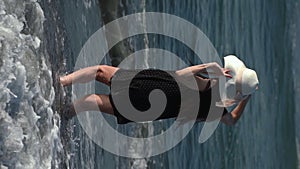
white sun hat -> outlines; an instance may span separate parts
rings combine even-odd
[[[225,65],[224,67],[225,69],[229,69],[232,76],[232,78],[226,81],[225,87],[227,100],[228,99],[238,100],[237,96],[244,96],[249,95],[255,92],[258,87],[259,82],[258,79],[257,75],[255,71],[246,67],[244,63],[234,55],[229,55],[225,57],[224,58]]]

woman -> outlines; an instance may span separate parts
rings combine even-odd
[[[121,114],[115,104],[117,100],[121,101],[128,98],[128,90],[124,89],[126,85],[130,83],[129,88],[129,97],[132,105],[141,112],[145,111],[151,107],[148,99],[149,93],[155,89],[161,89],[166,96],[167,100],[166,106],[163,112],[157,119],[177,118],[180,107],[185,107],[184,111],[189,112],[189,104],[193,104],[193,100],[187,99],[183,105],[180,99],[180,91],[188,95],[190,93],[199,92],[200,100],[199,109],[197,117],[197,121],[213,120],[215,119],[207,119],[209,111],[212,109],[222,113],[221,121],[228,125],[232,125],[236,123],[242,114],[245,107],[252,94],[257,89],[258,81],[256,73],[252,70],[245,67],[244,63],[232,55],[224,57],[226,67],[222,68],[216,63],[210,63],[193,66],[175,71],[164,71],[155,69],[139,70],[126,70],[115,67],[104,65],[99,65],[85,68],[60,78],[60,82],[63,86],[67,86],[73,83],[85,83],[95,79],[109,86],[115,86],[109,95],[94,94],[88,95],[74,102],[70,111],[65,113],[65,116],[71,117],[80,112],[91,110],[99,110],[104,113],[110,114],[116,116],[119,124],[125,124],[133,121]],[[218,90],[218,78],[206,78],[202,75],[209,72],[215,76],[225,76],[227,79],[225,86],[227,96],[223,97],[219,96],[212,98],[212,89]],[[197,84],[196,87],[185,80],[187,76],[194,78]],[[238,104],[229,114],[226,108],[234,104]],[[135,122],[148,121],[147,118],[143,118]],[[178,83],[177,79],[181,79],[182,83]],[[76,112],[74,108],[76,106]]]

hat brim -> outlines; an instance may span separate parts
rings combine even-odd
[[[229,55],[224,57],[224,68],[230,70],[230,74],[232,75],[232,78],[227,80],[226,84],[225,84],[227,92],[227,97],[231,98],[235,95],[237,91],[241,92],[241,93],[246,95],[250,94],[254,92],[258,84],[258,79],[255,71],[247,68],[244,63],[240,59],[233,55]],[[232,86],[234,87],[229,87]]]
[[[235,77],[235,76],[240,69],[242,68],[246,68],[245,64],[239,59],[236,56],[232,55],[227,55],[229,56],[225,56],[224,59],[225,64],[224,67],[225,69],[229,69],[231,74],[232,74],[233,77]]]

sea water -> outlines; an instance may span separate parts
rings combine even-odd
[[[1,50],[0,59],[0,157],[0,168],[18,168],[22,169],[43,168],[51,168],[52,163],[55,159],[57,152],[62,151],[62,147],[60,143],[58,123],[59,119],[58,115],[54,113],[52,106],[54,99],[54,89],[52,83],[52,72],[50,68],[49,58],[44,41],[45,40],[43,23],[45,20],[44,13],[39,3],[34,0],[17,1],[5,0],[0,0],[0,46]]]
[[[98,146],[87,136],[76,118],[69,121],[60,121],[59,114],[65,102],[71,100],[72,88],[60,88],[55,78],[60,75],[73,71],[75,62],[81,48],[87,39],[104,24],[101,14],[99,1],[95,0],[86,0],[58,1],[44,0],[36,2],[32,0],[20,1],[0,0],[0,36],[1,40],[0,77],[0,97],[1,101],[0,114],[0,167],[17,168],[125,168],[168,168],[177,169],[214,168],[242,169],[299,168],[300,150],[300,127],[298,121],[300,117],[300,108],[298,103],[300,90],[299,69],[300,22],[299,18],[300,2],[291,0],[283,1],[278,0],[272,1],[226,1],[208,0],[194,1],[190,0],[160,1],[125,1],[118,2],[119,16],[145,11],[150,12],[162,12],[172,14],[185,19],[194,24],[206,34],[215,47],[221,58],[228,54],[235,54],[241,58],[247,66],[256,70],[260,81],[259,89],[251,98],[240,121],[234,126],[227,126],[220,124],[212,136],[207,142],[200,144],[198,138],[203,124],[197,124],[183,141],[167,152],[150,158],[134,159],[120,157],[110,153]],[[142,35],[127,39],[130,43],[128,47],[133,51],[154,47],[169,50],[184,59],[194,55],[192,51],[170,38],[157,35]],[[173,120],[168,120],[142,126],[131,124],[123,126],[117,126],[114,118],[106,117],[109,122],[121,132],[131,136],[158,133],[171,124]],[[109,89],[100,83],[96,92],[109,93]],[[107,57],[101,63],[110,65],[111,58]],[[134,154],[135,150],[128,144],[127,149]],[[196,64],[201,62],[193,57],[192,62]],[[151,152],[151,145],[145,150]]]

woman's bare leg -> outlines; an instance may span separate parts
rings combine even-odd
[[[96,65],[98,66],[93,66],[81,69],[70,74],[62,77],[60,77],[60,81],[63,86],[67,86],[72,84],[73,83],[85,83],[91,81],[95,79],[98,81],[103,83],[107,85],[110,85],[110,80],[111,78],[119,68],[111,66],[105,65]]]
[[[79,113],[86,111],[98,111],[100,110],[101,112],[109,114],[114,115],[112,106],[109,99],[109,96],[105,95],[103,95],[91,94],[77,100],[71,105],[70,105],[68,110],[65,115],[66,116],[69,118],[70,118],[78,114]]]

